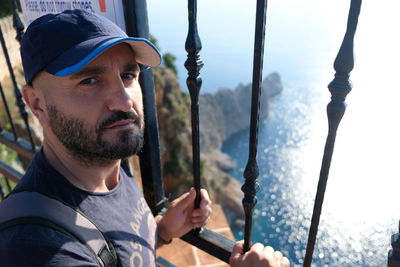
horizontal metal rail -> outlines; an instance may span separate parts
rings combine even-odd
[[[0,130],[0,142],[13,150],[14,150],[21,156],[30,160],[32,160],[34,156],[34,154],[40,149],[38,148],[32,149],[31,143],[30,143],[24,139],[20,138],[16,140],[14,139],[14,135],[6,130],[2,130],[1,132]]]
[[[229,260],[233,248],[235,243],[236,242],[226,237],[205,228],[202,228],[198,235],[194,230],[181,237],[181,239],[200,249],[221,260],[229,264]]]
[[[2,161],[0,161],[0,173],[4,175],[6,179],[8,179],[16,183],[18,183],[22,177],[24,175],[9,165]]]

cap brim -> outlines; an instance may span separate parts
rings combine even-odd
[[[107,40],[89,40],[72,48],[55,60],[45,68],[46,71],[56,76],[64,77],[75,73],[84,67],[104,51],[113,46],[120,43],[125,43],[129,44],[134,52],[137,63],[150,67],[158,66],[161,62],[161,56],[158,50],[154,46],[153,44],[146,39],[142,38],[127,37],[123,38],[119,37],[115,37]],[[71,64],[73,65],[67,63],[75,57],[75,61],[78,54],[78,62]],[[90,51],[87,50],[94,47],[94,42],[102,43]],[[79,54],[84,55],[79,61]]]

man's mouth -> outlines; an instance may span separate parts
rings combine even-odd
[[[135,123],[135,120],[127,119],[125,120],[120,120],[104,127],[104,129],[113,129],[117,130],[124,129],[128,129],[132,127]]]

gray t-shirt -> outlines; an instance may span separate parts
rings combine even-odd
[[[40,192],[61,200],[77,208],[98,225],[114,245],[118,259],[118,266],[155,266],[155,246],[156,224],[153,216],[134,178],[130,176],[121,168],[119,182],[117,186],[109,192],[103,193],[95,193],[82,190],[74,186],[48,163],[42,150],[34,158],[31,165],[15,190],[24,190]],[[29,266],[98,266],[87,249],[77,241],[62,233],[40,225],[29,224],[16,226],[0,231],[0,265],[16,267]]]

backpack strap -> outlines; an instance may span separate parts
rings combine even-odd
[[[98,226],[83,214],[83,213],[60,201],[37,192],[22,191],[10,194],[7,198],[2,201],[0,207],[0,231],[13,226],[23,224],[39,224],[61,232],[70,236],[77,240],[87,247],[98,264],[103,267],[115,267],[117,264],[117,258],[115,250],[112,244]]]

